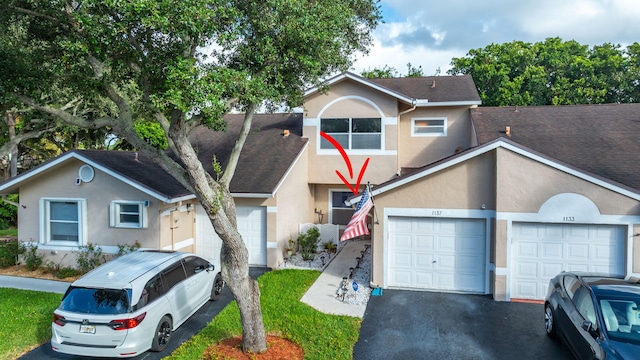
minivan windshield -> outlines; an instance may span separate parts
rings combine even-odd
[[[92,314],[120,314],[129,312],[129,302],[126,290],[88,288],[78,287],[71,287],[67,292],[61,302],[59,309],[72,312]]]

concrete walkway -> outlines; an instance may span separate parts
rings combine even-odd
[[[0,287],[13,288],[19,289],[41,291],[59,293],[64,294],[71,283],[69,282],[41,279],[22,277],[0,275]]]
[[[364,240],[354,241],[352,240],[345,244],[338,254],[334,257],[318,278],[301,299],[301,301],[324,313],[338,315],[343,315],[363,318],[366,308],[366,304],[362,305],[356,305],[350,304],[340,301],[337,297],[337,292],[341,285],[343,277],[348,276],[350,271],[349,268],[354,266],[356,262],[356,257],[360,257],[365,244],[370,244],[370,240]]]

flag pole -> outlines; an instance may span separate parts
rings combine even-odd
[[[373,204],[374,214],[374,224],[379,224],[379,218],[377,214],[377,208],[376,208],[374,199],[372,195],[371,189],[370,182],[367,182],[367,188],[369,189],[370,197],[371,200]]]

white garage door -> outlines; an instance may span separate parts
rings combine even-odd
[[[485,293],[485,249],[486,245],[485,236],[485,221],[481,219],[455,219],[400,217],[389,217],[389,228],[388,283],[390,287],[472,292]]]
[[[582,271],[624,274],[624,227],[609,225],[547,224],[534,223],[514,223],[512,230],[512,264],[510,294],[510,298],[541,300],[545,297],[550,279],[562,271]]]
[[[267,259],[266,246],[266,207],[241,206],[236,208],[238,227],[239,232],[244,240],[249,253],[249,264],[256,266],[266,266]],[[197,240],[196,245],[196,253],[212,262],[218,267],[220,263],[220,258],[221,240],[215,232],[203,208],[199,205],[197,206],[196,233]]]

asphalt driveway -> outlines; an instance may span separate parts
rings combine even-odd
[[[358,341],[354,347],[353,356],[354,360],[391,359],[472,359],[477,360],[514,359],[523,360],[534,359],[539,360],[572,359],[572,355],[565,346],[549,338],[544,331],[543,305],[537,304],[496,302],[490,296],[440,293],[416,291],[384,290],[382,296],[372,296],[367,305]]]

